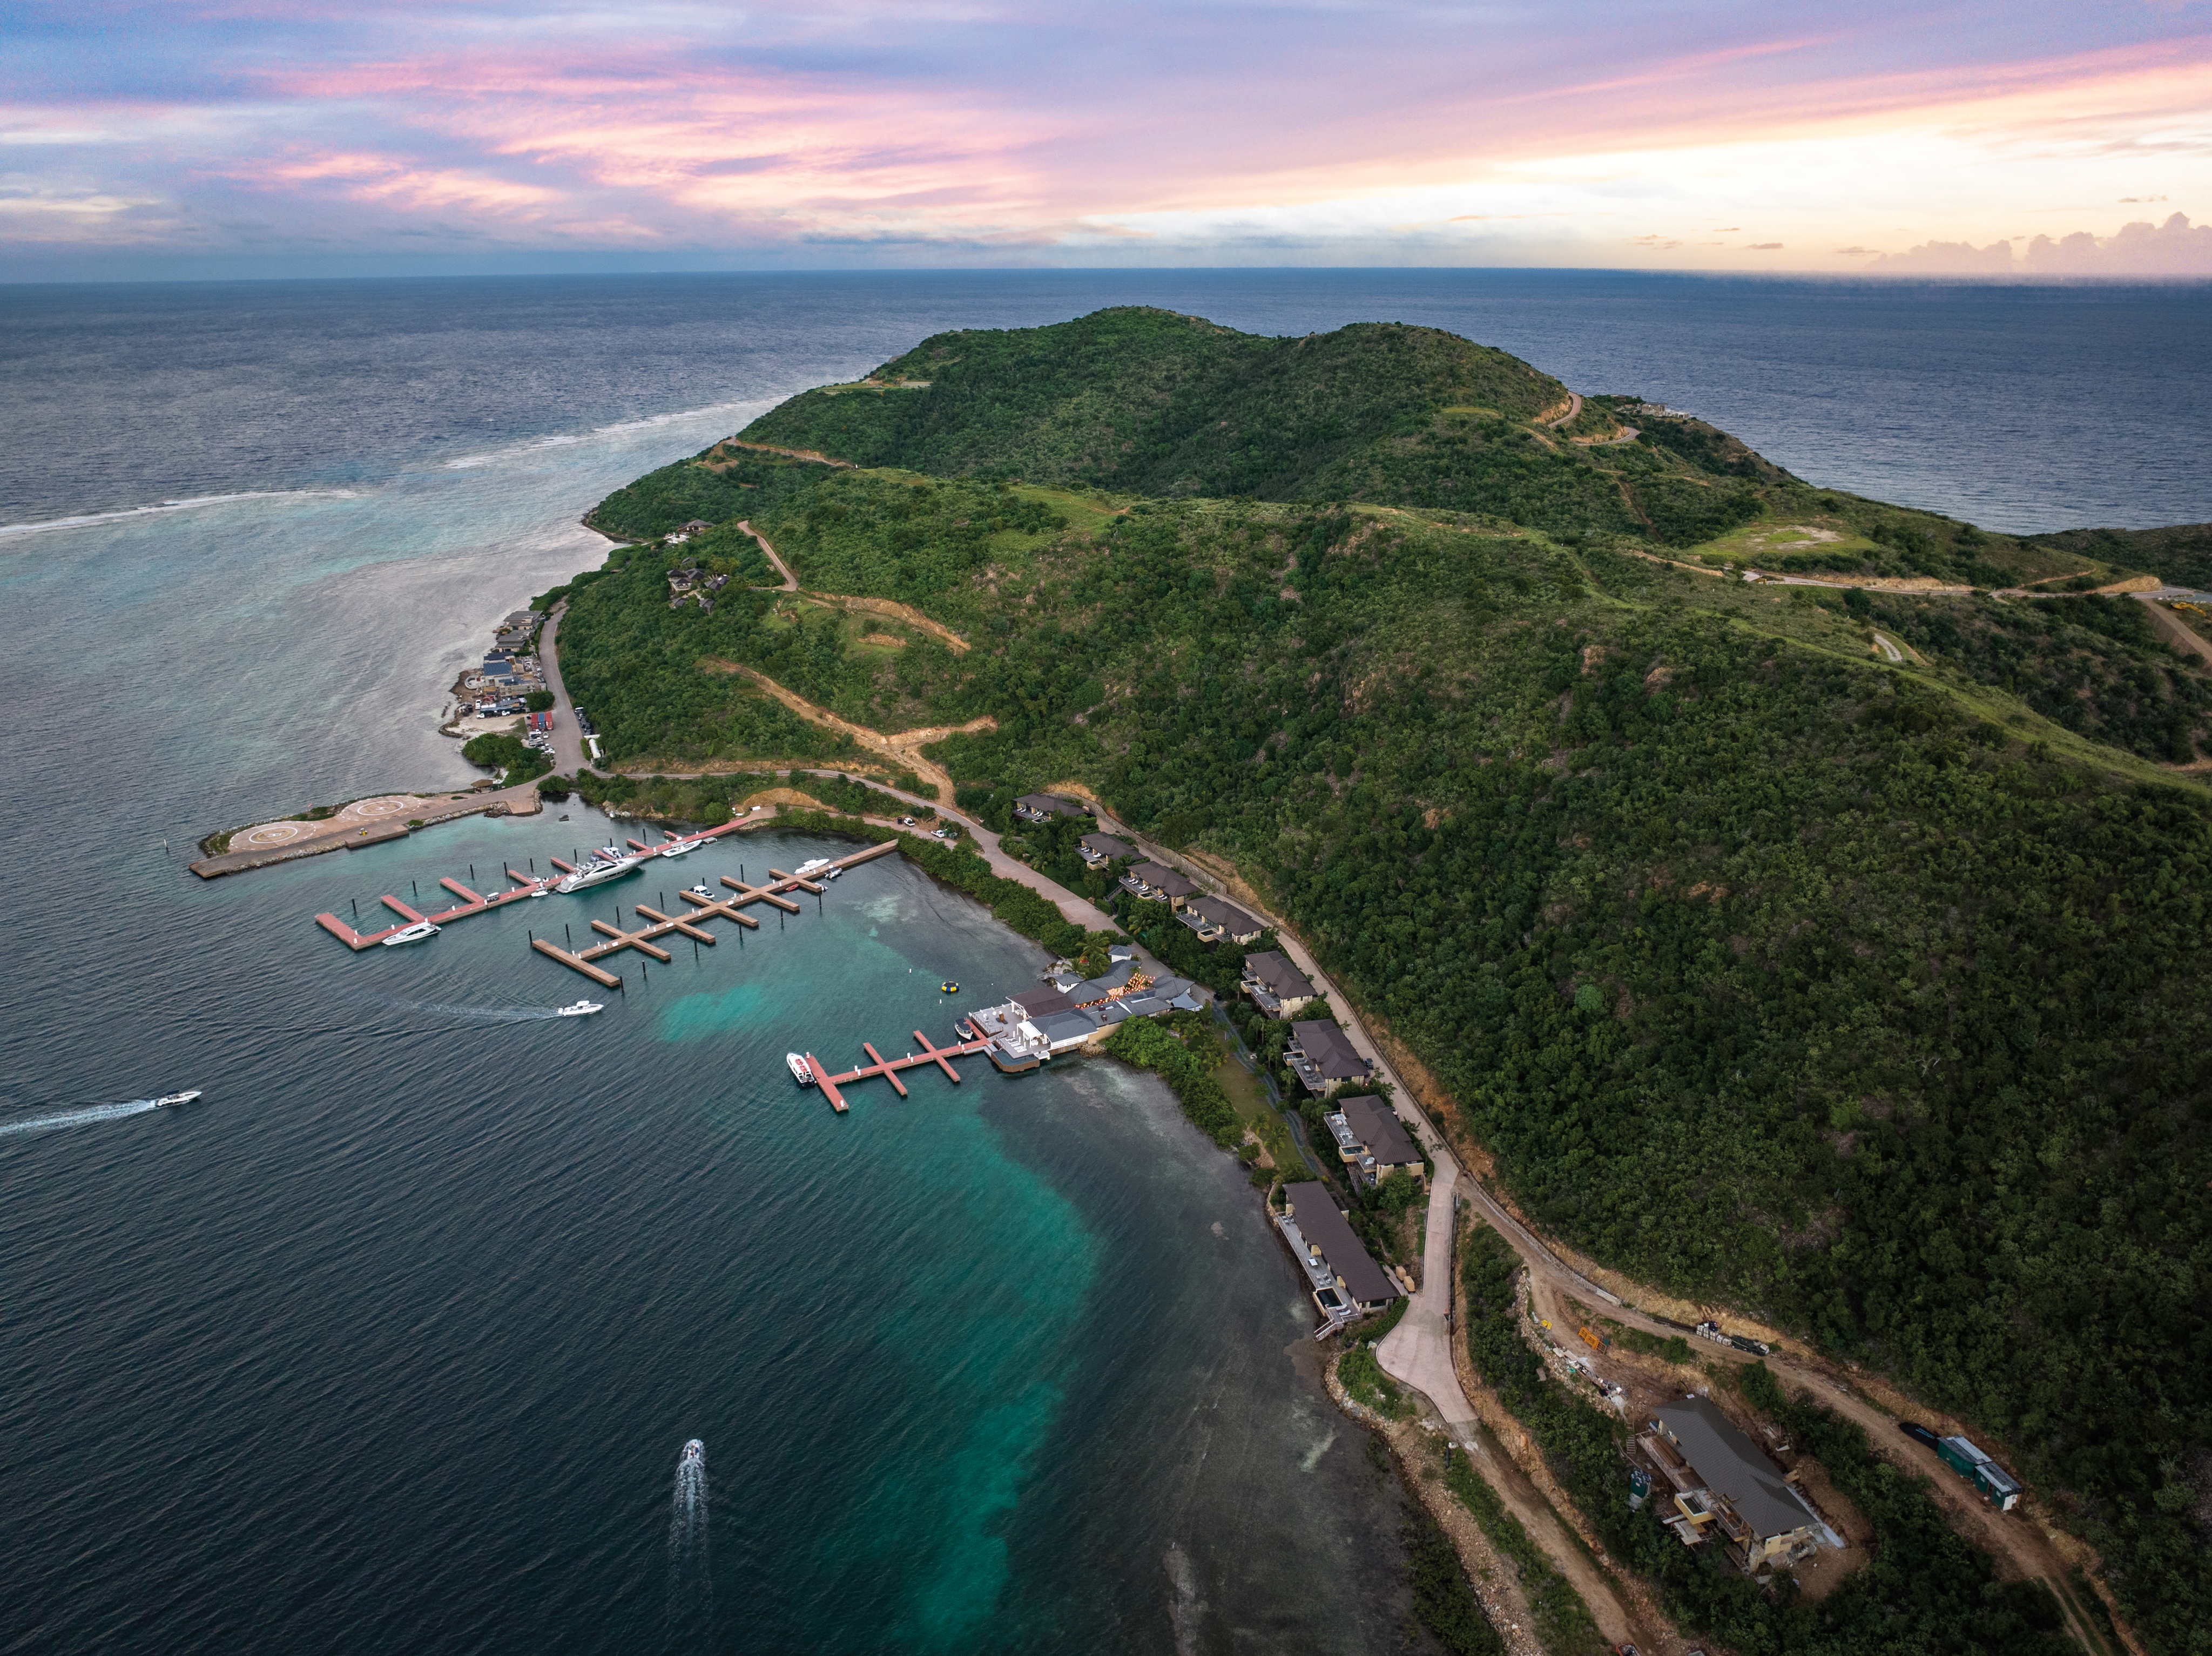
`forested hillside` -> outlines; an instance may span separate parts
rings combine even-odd
[[[712,615],[665,606],[666,552],[629,549],[575,598],[563,632],[618,758],[732,763],[782,755],[732,666],[741,664],[879,729],[996,719],[933,749],[959,781],[1018,790],[1078,778],[1146,833],[1231,858],[1453,1093],[1460,1129],[1497,1153],[1501,1177],[1545,1226],[1643,1279],[1754,1309],[1977,1422],[2103,1549],[2118,1589],[2160,1651],[2199,1650],[2212,1617],[2212,998],[2203,955],[2212,819],[2203,785],[2160,764],[2197,755],[2211,698],[2200,669],[2142,628],[2134,601],[1777,589],[1677,570],[1632,531],[1545,534],[1524,515],[1408,507],[1400,498],[1455,476],[1450,446],[1409,434],[1374,462],[1386,501],[1144,499],[1064,482],[813,466],[746,507],[814,594],[868,595],[913,606],[974,648],[806,593],[732,592]],[[821,407],[921,407],[889,390],[823,398]],[[837,451],[826,429],[792,425],[768,440]],[[1891,507],[1844,500],[1839,522],[1905,522]],[[1771,476],[1731,475],[1778,525]],[[1884,665],[1875,629],[1915,652]]]

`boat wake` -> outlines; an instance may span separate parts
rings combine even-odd
[[[685,1444],[675,1477],[670,1526],[667,1601],[668,1629],[672,1646],[685,1646],[696,1640],[703,1644],[712,1640],[713,1597],[709,1544],[709,1494],[703,1443],[695,1438]]]
[[[428,1003],[390,998],[381,1003],[392,1010],[428,1013],[475,1022],[517,1022],[555,1018],[560,1015],[556,1009],[529,1006],[487,1006],[460,1004]]]
[[[0,1138],[96,1124],[150,1113],[160,1107],[152,1099],[143,1099],[125,1102],[91,1107],[0,1124]]]
[[[115,522],[203,507],[262,500],[292,499],[356,499],[355,490],[273,490],[241,492],[169,500],[141,507],[0,526],[0,537],[18,537],[47,531]]]

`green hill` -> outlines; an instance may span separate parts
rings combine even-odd
[[[1754,1309],[1969,1420],[2100,1546],[2139,1628],[2160,1652],[2201,1649],[2212,1609],[2202,1473],[2211,1442],[2212,1001],[2203,955],[2212,812],[2200,782],[2160,767],[2211,746],[2212,682],[2147,628],[2135,601],[1776,588],[1680,568],[1741,563],[1743,528],[1662,559],[1648,529],[1541,527],[1545,514],[1585,513],[1587,481],[1641,446],[1656,470],[1613,494],[1698,477],[1748,494],[1772,540],[1817,558],[1966,562],[2037,579],[2105,578],[2104,551],[2021,542],[1803,485],[1696,427],[1617,451],[1543,450],[1571,484],[1510,512],[1407,503],[1464,476],[1439,378],[1492,363],[1411,329],[1330,336],[1386,362],[1346,431],[1389,407],[1408,429],[1307,446],[1328,405],[1303,403],[1280,442],[1210,450],[1202,424],[1260,384],[1318,385],[1281,341],[1250,345],[1158,312],[1114,312],[1152,351],[1051,364],[1107,331],[943,336],[878,376],[931,374],[928,389],[807,393],[749,428],[746,440],[869,461],[839,470],[728,449],[653,476],[723,478],[812,591],[896,598],[963,635],[971,651],[803,595],[731,592],[711,615],[666,608],[663,551],[619,551],[562,625],[563,671],[625,761],[773,759],[786,739],[726,667],[738,662],[879,729],[995,717],[1000,728],[933,749],[974,799],[1079,777],[1144,832],[1231,860],[1310,939],[1330,971],[1452,1091],[1459,1130],[1497,1153],[1499,1177],[1547,1228],[1646,1281]],[[963,364],[1044,385],[1025,417],[995,425],[1017,461],[989,457],[988,407],[927,403]],[[1197,494],[1230,478],[1289,480],[1273,499]],[[1323,485],[1364,465],[1380,500]],[[621,511],[657,511],[647,477]],[[1503,410],[1482,428],[1534,436]],[[1127,450],[1081,440],[1126,428]]]

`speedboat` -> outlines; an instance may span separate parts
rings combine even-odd
[[[382,939],[383,945],[388,947],[409,944],[427,941],[439,933],[441,927],[426,920],[408,925],[395,931]]]
[[[830,858],[817,858],[800,864],[793,872],[793,877],[803,879],[811,879],[823,875],[823,871],[830,868]]]
[[[664,858],[679,857],[698,849],[703,842],[697,839],[666,841],[657,850],[657,854]]]
[[[696,1466],[703,1465],[704,1445],[702,1441],[695,1438],[687,1441],[682,1452],[681,1465],[684,1466]]]
[[[179,1106],[191,1102],[203,1095],[201,1090],[191,1089],[163,1095],[152,1101],[155,1107],[168,1107]]]
[[[704,881],[695,884],[689,889],[690,892],[700,896],[711,898],[713,895],[711,888]]]
[[[795,1052],[787,1053],[787,1065],[796,1081],[802,1086],[817,1084],[817,1078],[805,1056]]]
[[[566,1017],[587,1016],[605,1010],[604,1004],[580,998],[580,1001],[556,1010],[556,1016]]]

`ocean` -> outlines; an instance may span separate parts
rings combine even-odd
[[[871,367],[940,327],[1042,323],[1116,302],[1159,303],[1261,331],[1302,332],[1362,318],[1436,323],[1513,350],[1586,390],[1631,390],[1708,416],[1806,477],[2014,529],[2212,519],[2212,472],[2193,407],[2212,347],[2203,288],[1891,287],[1534,273],[1247,272],[640,277],[0,289],[0,611],[10,764],[0,822],[18,866],[0,1089],[0,1651],[1385,1651],[1406,1642],[1398,1492],[1316,1385],[1302,1288],[1237,1166],[1192,1132],[1157,1083],[1103,1061],[860,1090],[847,1119],[788,1083],[787,1047],[842,1055],[950,1032],[940,978],[994,992],[1034,982],[1041,954],[896,858],[856,869],[799,917],[640,973],[599,1018],[548,1016],[583,986],[513,934],[582,927],[672,885],[656,875],[475,919],[422,948],[350,956],[311,916],[603,842],[620,828],[578,804],[202,883],[184,869],[201,834],[315,804],[471,775],[435,727],[443,688],[502,613],[602,555],[579,516],[612,486],[730,432],[789,391]],[[685,883],[832,847],[769,832],[675,864]],[[704,1489],[677,1481],[679,1449],[706,1441]],[[173,1113],[134,1102],[185,1086],[208,1096]]]

